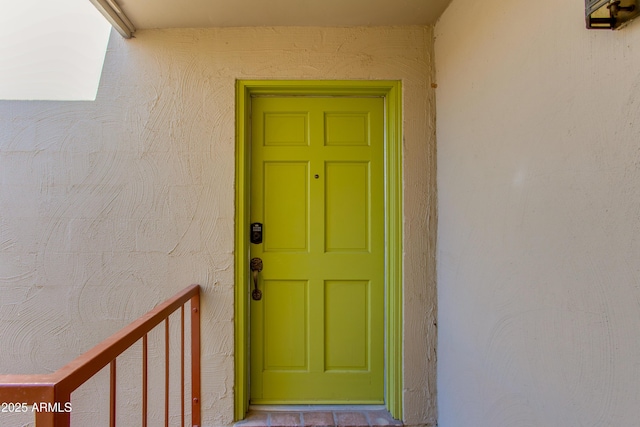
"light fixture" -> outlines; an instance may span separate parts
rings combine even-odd
[[[585,5],[586,25],[588,29],[620,29],[630,22],[634,18],[640,14],[640,6],[637,0],[585,0]]]
[[[131,38],[135,30],[134,26],[124,13],[115,0],[90,0],[91,2],[110,23],[124,38]]]

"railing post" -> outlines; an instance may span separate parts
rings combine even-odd
[[[71,396],[71,392],[66,390],[62,390],[58,387],[56,387],[53,400],[54,406],[54,411],[55,427],[70,427]],[[68,403],[69,407],[66,407]]]
[[[54,415],[55,423],[55,427],[70,427],[70,412],[67,412],[65,404],[70,402],[70,395],[66,397],[68,398],[56,400],[56,405],[58,405],[58,411]]]
[[[43,411],[41,412],[39,411],[35,413],[35,427],[56,427],[55,424],[54,413],[52,412]]]
[[[35,413],[35,427],[55,427],[54,413],[50,412],[37,410]],[[53,402],[55,397],[55,390],[54,386],[50,386],[46,388],[46,391],[42,393],[41,402]],[[33,405],[39,405],[40,402],[34,402]]]
[[[35,427],[56,427],[55,413],[45,410],[41,410],[40,403],[51,403],[55,402],[55,385],[51,385],[46,387],[42,393],[39,401],[33,402],[33,406],[34,404],[36,409],[35,414]]]
[[[109,416],[109,427],[116,427],[116,418],[117,396],[117,359],[113,359],[110,363],[110,383]]]
[[[201,422],[201,380],[200,357],[200,294],[198,293],[191,298],[191,363],[192,391],[191,395],[192,401],[192,427],[199,427]]]
[[[70,427],[70,407],[66,406],[70,403],[70,393],[61,392],[56,390],[55,386],[50,386],[40,402],[34,402],[37,408],[35,412],[35,427]]]

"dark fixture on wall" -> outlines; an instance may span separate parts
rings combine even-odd
[[[639,0],[585,0],[586,25],[588,29],[619,29],[623,27],[633,19],[640,14],[640,9]]]

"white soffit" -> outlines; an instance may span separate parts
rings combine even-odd
[[[137,29],[267,26],[374,26],[423,25],[434,24],[451,0],[118,0],[119,6]]]

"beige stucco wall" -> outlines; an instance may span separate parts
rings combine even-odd
[[[640,106],[640,21],[618,32],[585,30],[583,0],[524,2],[454,0],[436,26],[438,177],[439,208],[438,245],[438,305],[439,311],[438,380],[439,425],[443,427],[598,426],[636,427],[640,418]]]
[[[430,86],[432,71],[432,29],[425,27],[333,29],[283,28],[140,31],[132,41],[112,35],[96,102],[0,102],[0,335],[2,342],[0,369],[5,373],[37,373],[53,371],[187,285],[196,282],[203,286],[202,330],[203,426],[222,426],[232,424],[234,383],[233,309],[234,287],[234,91],[236,79],[402,79],[404,91],[404,290],[405,304],[404,390],[405,420],[407,424],[435,424],[435,159],[433,91]],[[103,413],[104,392],[95,384],[86,389],[98,394],[79,393],[73,416],[77,421],[94,423]],[[135,385],[118,385],[129,400],[137,401]],[[161,362],[160,348],[152,348],[153,360]]]

